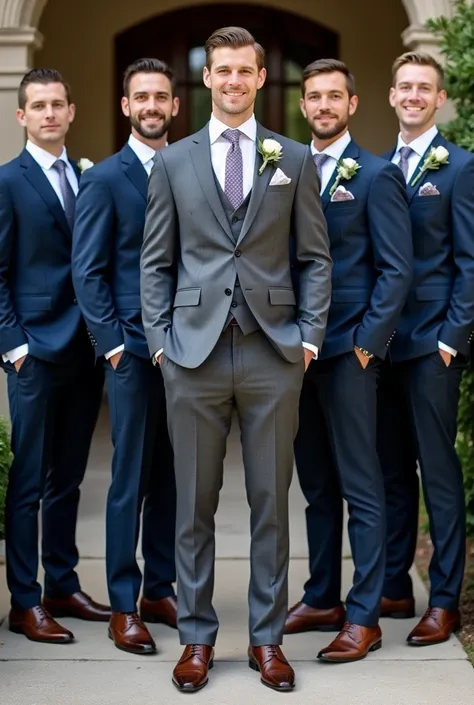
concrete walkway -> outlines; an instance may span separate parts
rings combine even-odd
[[[175,632],[159,625],[150,627],[159,647],[158,656],[140,657],[119,652],[106,637],[106,626],[64,619],[64,624],[75,632],[77,642],[69,646],[47,646],[33,643],[7,631],[4,623],[0,630],[0,705],[173,705],[186,699],[173,688],[170,678],[172,669],[181,652]],[[296,668],[297,690],[286,696],[295,705],[320,703],[329,705],[474,705],[474,673],[457,639],[439,646],[419,649],[407,647],[403,641],[416,619],[399,622],[383,619],[383,648],[360,663],[338,666],[321,664],[315,660],[318,650],[327,644],[332,634],[310,634],[287,637],[284,646],[285,653]],[[258,676],[248,668],[246,659],[247,637],[248,528],[249,515],[244,492],[238,437],[235,429],[230,437],[225,480],[217,521],[218,528],[215,603],[222,624],[216,650],[216,661],[208,687],[194,696],[194,701],[211,705],[264,705],[286,697],[261,686]],[[104,570],[104,505],[109,476],[110,448],[107,419],[104,414],[97,432],[87,478],[83,488],[79,529],[79,544],[82,557],[80,571],[83,588],[97,599],[106,601]],[[291,490],[292,542],[290,576],[290,602],[296,602],[301,597],[301,587],[307,576],[307,564],[303,501],[296,480]],[[418,615],[426,608],[426,593],[419,578],[415,577]],[[0,577],[0,615],[7,615],[8,597],[3,573]],[[352,565],[347,544],[343,566],[345,589],[350,585]]]

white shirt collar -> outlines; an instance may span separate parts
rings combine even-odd
[[[414,150],[419,157],[423,156],[431,143],[438,133],[438,129],[436,124],[424,133],[412,141],[407,145],[403,140],[400,133],[398,139],[396,152],[399,152],[400,149],[405,146],[409,146],[413,150]]]
[[[212,113],[209,123],[209,134],[211,146],[221,136],[224,131],[230,128],[215,117]],[[237,128],[240,132],[254,142],[256,142],[257,132],[257,124],[254,114],[249,119]]]
[[[57,160],[58,158],[47,151],[36,145],[29,140],[28,140],[25,147],[26,149],[39,165],[39,166],[45,170],[49,170]],[[59,159],[63,160],[68,166],[69,164],[66,148],[64,147]]]
[[[348,130],[344,134],[321,152],[328,155],[337,161],[341,159],[342,155],[351,141],[351,136]],[[310,146],[312,155],[319,153],[315,147],[312,141]]]
[[[155,157],[156,151],[136,138],[133,134],[130,134],[128,142],[129,146],[136,155],[142,165],[146,164]]]

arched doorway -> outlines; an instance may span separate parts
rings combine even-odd
[[[268,129],[285,134],[294,139],[305,141],[309,138],[307,126],[301,115],[298,106],[301,70],[310,62],[320,57],[338,57],[338,34],[315,23],[290,13],[265,7],[238,3],[234,5],[206,5],[178,10],[154,17],[121,33],[115,40],[115,55],[117,83],[116,92],[116,106],[122,94],[121,77],[127,65],[140,57],[149,56],[163,59],[173,67],[177,80],[177,90],[181,100],[180,114],[174,122],[170,139],[174,141],[200,129],[208,119],[210,111],[210,96],[202,81],[202,68],[204,64],[204,42],[216,27],[234,25],[246,27],[265,48],[268,76],[264,89],[260,92],[256,108],[257,117]],[[117,110],[116,127],[116,145],[118,149],[128,137],[129,122]]]

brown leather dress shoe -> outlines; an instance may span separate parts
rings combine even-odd
[[[81,591],[59,599],[43,597],[43,604],[45,608],[52,616],[57,618],[70,617],[88,621],[105,622],[109,621],[112,612],[110,607],[97,603],[88,595]]]
[[[281,692],[287,692],[293,690],[295,686],[295,675],[293,669],[284,656],[280,646],[274,645],[267,645],[263,646],[255,647],[250,646],[248,650],[249,663],[249,667],[261,674],[261,682],[268,687]]]
[[[181,692],[195,692],[205,687],[208,682],[208,672],[213,666],[214,651],[212,647],[208,645],[188,645],[185,648],[181,657],[173,671],[172,682]]]
[[[447,641],[452,633],[458,630],[461,625],[461,621],[460,614],[458,610],[449,611],[441,608],[428,608],[419,623],[412,631],[407,638],[408,644],[414,646],[424,646],[433,645]]]
[[[382,633],[379,626],[372,628],[361,626],[346,621],[342,630],[329,646],[319,652],[318,658],[324,662],[337,663],[346,663],[364,659],[370,651],[375,651],[381,648],[382,644]]]
[[[136,613],[130,613],[112,612],[108,632],[109,638],[113,640],[116,647],[121,650],[131,653],[141,655],[156,654],[156,645],[147,628]]]
[[[25,635],[29,640],[39,642],[54,644],[64,644],[74,642],[74,635],[55,621],[42,605],[40,605],[27,610],[17,610],[12,608],[9,615],[9,630],[14,633]]]
[[[140,603],[140,617],[144,622],[164,624],[175,629],[177,628],[177,599],[175,595],[158,600],[152,600],[142,597]]]
[[[344,624],[346,616],[344,607],[340,605],[331,609],[319,609],[309,606],[300,601],[289,610],[285,624],[284,634],[293,634],[312,631],[321,631],[325,632],[334,631],[340,631]]]
[[[392,600],[382,596],[381,605],[381,609],[380,616],[396,619],[405,619],[415,617],[415,602],[413,597],[407,598],[400,600]]]

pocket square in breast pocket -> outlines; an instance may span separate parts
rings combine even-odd
[[[333,194],[331,198],[331,202],[339,202],[346,201],[355,200],[354,195],[344,187],[340,185]]]
[[[279,186],[286,185],[291,183],[291,178],[287,177],[281,169],[277,168],[268,186]]]
[[[432,182],[427,182],[419,189],[418,194],[418,196],[427,196],[440,195],[440,193],[436,186],[431,183]]]

